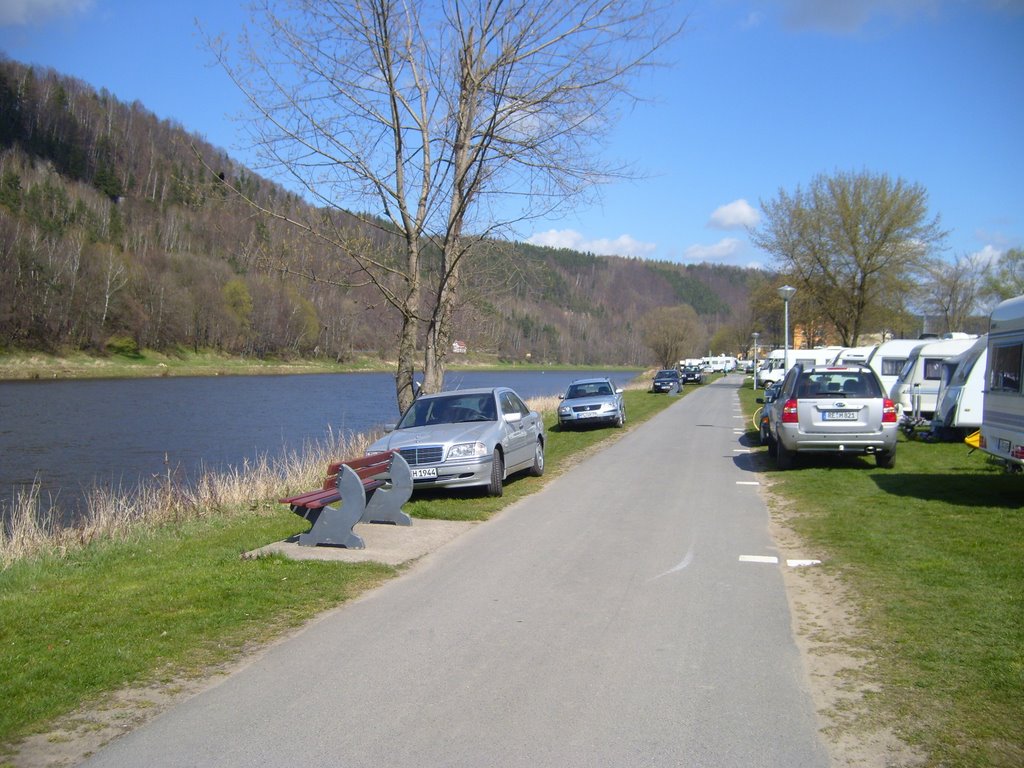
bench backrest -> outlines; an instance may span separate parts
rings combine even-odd
[[[323,485],[324,489],[336,488],[338,474],[342,465],[347,465],[356,473],[364,484],[373,478],[389,471],[392,457],[394,451],[388,451],[383,453],[360,457],[355,459],[350,459],[329,463],[327,470],[327,476]]]

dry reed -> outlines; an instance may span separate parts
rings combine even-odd
[[[338,435],[329,430],[324,438],[271,459],[264,455],[225,470],[201,470],[192,484],[181,483],[170,468],[164,476],[132,487],[92,487],[85,495],[84,512],[73,525],[62,524],[59,504],[43,504],[38,480],[30,489],[15,494],[7,524],[0,525],[0,571],[20,561],[45,555],[62,557],[91,543],[103,540],[124,540],[142,530],[220,515],[227,516],[247,513],[266,514],[280,509],[273,501],[286,494],[316,487],[322,482],[327,464],[340,458],[361,456],[380,433]],[[528,399],[529,407],[542,413],[555,411],[558,397]]]

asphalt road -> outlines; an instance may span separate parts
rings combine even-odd
[[[101,751],[86,766],[310,766],[468,766],[581,766],[723,766],[828,766],[828,760],[792,633],[780,566],[740,559],[777,554],[767,531],[768,516],[739,436],[745,425],[736,395],[738,377],[705,385],[527,498],[421,560],[407,574],[317,621],[211,689],[179,705]]]

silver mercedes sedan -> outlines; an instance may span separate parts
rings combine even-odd
[[[393,430],[370,446],[367,453],[397,450],[409,465],[415,488],[485,486],[488,495],[502,496],[505,477],[524,470],[536,477],[544,473],[544,450],[546,438],[542,416],[530,409],[511,388],[499,388],[458,390],[420,396],[413,403]]]

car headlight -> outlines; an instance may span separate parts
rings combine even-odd
[[[561,416],[568,416],[571,412],[571,408],[567,406],[558,408],[558,414]]]
[[[447,458],[449,460],[459,459],[476,458],[487,456],[489,452],[486,446],[480,442],[475,442],[471,443],[465,443],[453,445],[449,450]]]

